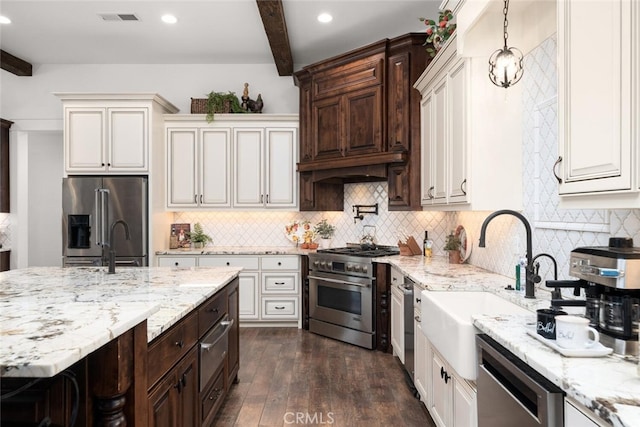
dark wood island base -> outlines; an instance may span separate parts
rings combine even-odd
[[[233,383],[237,381],[239,365],[238,282],[236,278],[151,342],[147,343],[147,324],[146,320],[116,338],[54,377],[41,379],[4,377],[1,381],[0,423],[3,427],[20,426],[38,426],[47,418],[51,426],[91,426],[118,427],[127,426],[144,427],[157,425],[183,427],[210,425]],[[224,362],[208,383],[200,385],[200,340],[227,315],[232,322],[228,334],[228,348],[224,355]]]

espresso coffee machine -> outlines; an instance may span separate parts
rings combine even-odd
[[[569,275],[580,279],[575,281],[547,281],[546,286],[558,288],[563,287],[572,287],[579,291],[581,287],[585,289],[586,300],[562,300],[557,291],[553,293],[552,306],[556,307],[574,305],[585,305],[585,316],[590,320],[590,325],[600,330],[600,342],[605,346],[613,348],[614,354],[640,356],[639,338],[640,312],[640,247],[633,247],[633,240],[629,238],[610,238],[608,247],[580,247],[571,251]]]

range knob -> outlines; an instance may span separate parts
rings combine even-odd
[[[354,265],[353,270],[356,272],[360,272],[361,268],[361,266],[359,265]]]
[[[327,267],[327,263],[326,261],[322,261],[320,262],[320,266],[322,269],[326,269]]]
[[[354,267],[353,265],[349,264],[347,264],[346,267],[346,271],[353,271]]]
[[[368,273],[368,268],[366,265],[362,267],[362,272],[364,273]]]
[[[316,261],[313,262],[313,266],[316,268],[318,268],[320,264],[320,262],[316,260]]]

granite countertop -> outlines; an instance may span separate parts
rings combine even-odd
[[[292,244],[291,246],[208,246],[201,249],[192,249],[188,248],[182,249],[169,249],[161,251],[156,251],[155,255],[305,255],[316,252],[315,250],[303,249]]]
[[[0,273],[0,376],[23,377],[52,377],[142,321],[147,319],[147,341],[151,341],[190,312],[237,276],[241,269],[220,267],[176,268],[161,267],[143,268],[119,268],[116,274],[107,274],[107,267],[78,267],[74,268],[34,267]]]
[[[545,289],[536,289],[536,299],[525,299],[522,293],[503,289],[509,284],[513,285],[514,279],[492,273],[471,265],[449,265],[447,258],[435,256],[429,260],[419,256],[409,257],[395,256],[383,258],[376,258],[376,262],[384,262],[395,266],[425,289],[433,291],[477,291],[481,290],[494,293],[531,311],[531,315],[519,316],[504,316],[472,315],[475,325],[481,332],[486,333],[555,384],[565,391],[567,395],[593,411],[596,415],[612,425],[625,427],[640,426],[640,378],[637,358],[612,355],[588,358],[565,357],[527,334],[526,329],[535,327],[536,309],[549,307],[550,292]]]

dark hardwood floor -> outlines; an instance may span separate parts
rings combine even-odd
[[[293,328],[240,328],[240,359],[239,382],[233,386],[215,421],[215,426],[270,426],[311,425],[356,427],[361,426],[435,426],[426,409],[412,394],[405,381],[404,370],[392,355],[364,349]]]

